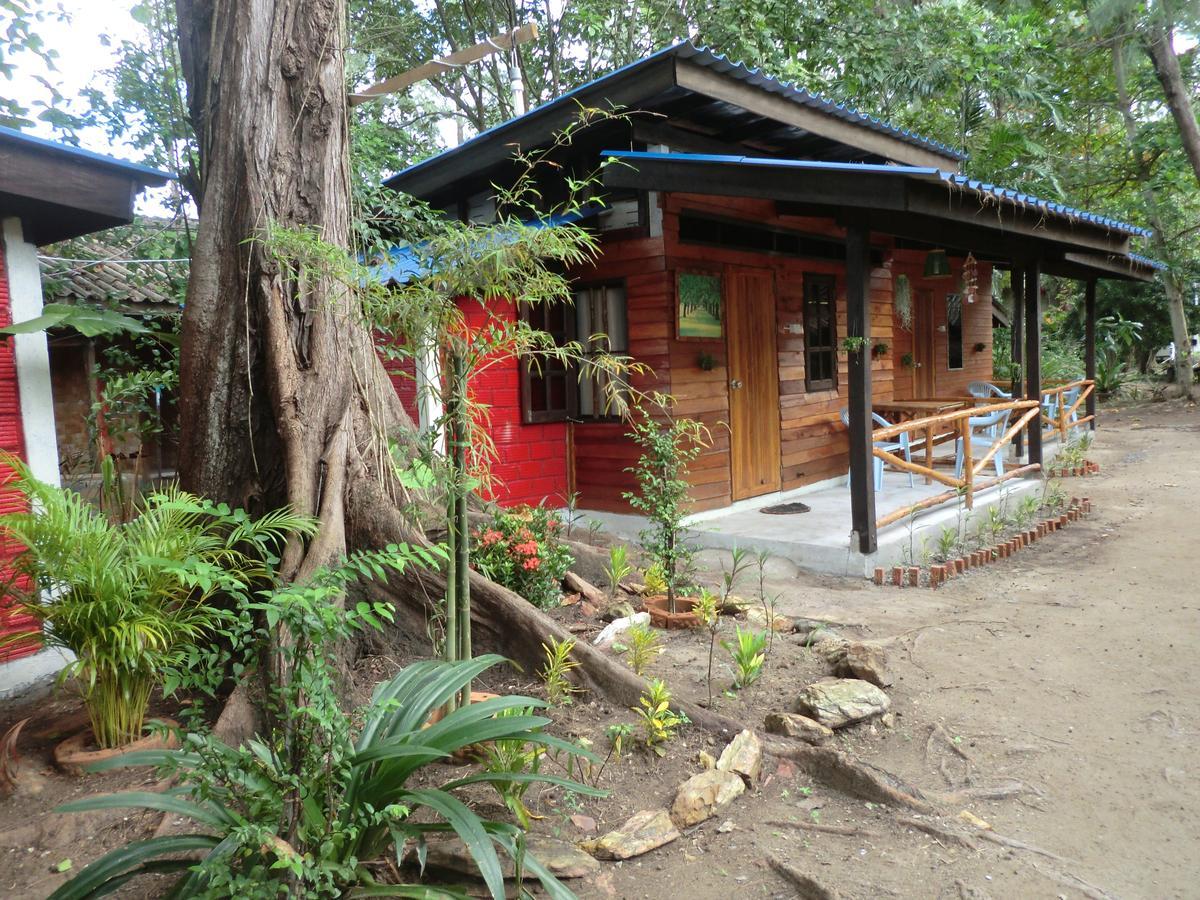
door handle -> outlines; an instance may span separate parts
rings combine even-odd
[[[730,389],[740,389],[744,386],[742,380],[738,379],[732,379],[730,382]]]

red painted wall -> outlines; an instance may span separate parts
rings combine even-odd
[[[418,424],[417,393],[415,377],[415,362],[408,357],[400,359],[383,359],[384,367],[405,411],[414,424]]]
[[[0,450],[25,458],[25,446],[12,338],[0,340]],[[11,323],[11,306],[6,263],[2,246],[0,246],[0,328]],[[4,600],[0,597],[0,635],[26,630],[32,621],[28,616],[12,614]],[[24,510],[24,504],[17,492],[0,489],[0,514]],[[38,649],[38,643],[0,649],[0,661],[11,659],[31,653]],[[0,542],[0,566],[13,558],[18,548],[11,542]],[[0,579],[6,579],[9,573],[0,567]],[[0,478],[7,480],[7,470]]]
[[[565,505],[568,489],[568,458],[567,427],[565,423],[522,424],[519,364],[516,359],[506,359],[486,367],[472,379],[471,389],[474,403],[486,407],[486,427],[495,445],[496,456],[491,468],[493,480],[490,497],[505,506],[544,502],[549,506]],[[511,322],[516,314],[513,304],[499,301],[491,303],[487,309],[472,299],[461,304],[468,328],[481,329],[492,317]]]

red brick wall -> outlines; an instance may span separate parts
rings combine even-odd
[[[0,340],[0,450],[25,458],[25,447],[12,338]],[[0,328],[11,323],[11,307],[6,266],[2,244],[0,245]],[[29,617],[12,614],[7,608],[6,601],[0,597],[0,634],[27,630],[32,621]],[[0,513],[19,511],[25,506],[16,492],[0,490]],[[0,661],[22,656],[37,650],[36,644],[0,649]],[[0,543],[0,565],[13,558],[17,548],[10,543]],[[8,572],[0,568],[0,579],[7,577]],[[1,478],[7,479],[7,472]]]
[[[398,396],[404,409],[414,424],[418,426],[417,391],[415,377],[415,363],[410,357],[399,359],[384,359],[384,364],[394,389]]]

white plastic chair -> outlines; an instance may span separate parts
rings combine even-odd
[[[909,432],[905,431],[900,434],[895,442],[883,441],[874,441],[872,445],[890,453],[902,452],[906,462],[912,463]],[[883,484],[884,461],[878,457],[873,456],[874,487],[876,492],[881,492]],[[879,414],[872,412],[872,419],[875,424],[881,427],[887,427],[892,424]],[[849,409],[843,408],[840,413],[843,424],[849,427]],[[907,472],[910,488],[914,486],[913,474],[911,470]],[[847,483],[849,484],[850,474],[848,470]]]
[[[972,417],[968,418],[968,426],[973,432],[977,428],[992,438],[992,442],[988,444],[988,450],[1007,431],[1012,409],[998,411],[984,416]],[[961,478],[964,464],[964,441],[960,436],[956,441],[956,455],[955,472],[957,478]],[[994,465],[997,477],[1003,476],[1003,463],[1008,441],[999,447],[993,458]]]

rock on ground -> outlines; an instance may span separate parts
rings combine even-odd
[[[584,877],[598,872],[600,867],[596,859],[573,844],[538,835],[529,835],[527,841],[527,852],[533,856],[558,878],[575,878]],[[459,839],[428,842],[427,865],[433,868],[451,871],[478,878],[480,874],[477,865]],[[512,878],[514,873],[512,861],[502,855],[501,860],[505,877]],[[536,875],[525,869],[522,874],[525,879],[536,879]]]
[[[764,722],[764,728],[769,733],[798,739],[814,745],[822,743],[832,737],[834,733],[832,729],[810,718],[798,714],[782,712],[773,712],[766,716]]]
[[[761,775],[762,763],[762,746],[760,740],[753,731],[746,729],[737,734],[721,753],[716,765],[716,769],[732,772],[740,776],[748,788],[753,788]]]
[[[714,769],[694,775],[680,786],[671,810],[671,818],[678,827],[682,828],[702,822],[714,816],[745,791],[745,784],[739,775],[729,771]]]
[[[832,729],[840,728],[886,712],[890,706],[890,700],[884,692],[869,682],[858,679],[826,679],[810,685],[802,691],[796,702],[796,711]]]
[[[595,840],[584,842],[580,846],[597,858],[609,860],[623,860],[642,855],[677,839],[680,835],[666,809],[640,811],[620,826]]]
[[[879,687],[887,687],[893,684],[894,680],[889,667],[886,651],[879,646],[860,642],[856,642],[846,645],[844,653],[840,658],[835,669],[836,674],[867,681]]]

